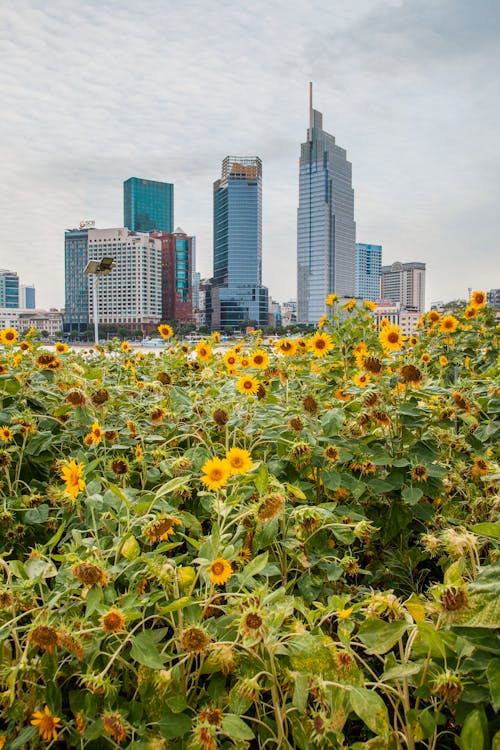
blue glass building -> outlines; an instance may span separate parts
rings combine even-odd
[[[0,270],[0,307],[7,308],[19,308],[19,278],[17,272],[6,270]]]
[[[75,331],[79,334],[88,329],[89,325],[88,303],[89,299],[88,278],[84,271],[88,261],[88,228],[69,229],[65,233],[65,310],[63,320],[63,330],[68,333]]]
[[[352,169],[345,150],[336,145],[335,138],[323,130],[321,113],[313,109],[311,94],[310,113],[310,126],[307,132],[307,141],[301,145],[297,234],[297,269],[298,297],[297,320],[303,323],[315,323],[326,312],[325,299],[330,293],[336,293],[339,297],[355,295],[355,245],[354,192],[352,188]]]
[[[164,232],[173,232],[174,192],[174,184],[132,177],[124,182],[124,226],[132,231],[145,232],[159,231]]]
[[[221,178],[214,183],[214,272],[211,297],[211,326],[215,329],[234,329],[250,323],[259,326],[267,325],[268,313],[268,291],[262,284],[262,161],[257,157],[236,157],[228,156],[223,161]]]
[[[356,243],[356,297],[374,301],[380,298],[380,284],[382,251],[382,246],[362,243]]]

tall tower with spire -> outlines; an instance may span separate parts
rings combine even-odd
[[[312,107],[312,82],[309,86],[309,125],[306,142],[301,144],[299,183],[299,200],[297,230],[297,278],[298,294],[297,317],[299,323],[315,323],[325,312],[325,297],[334,292],[339,296],[355,296],[356,260],[354,209],[354,192],[352,188],[352,168],[345,151],[335,143],[335,137],[323,130],[322,114]]]

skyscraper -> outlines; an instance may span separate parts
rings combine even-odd
[[[380,298],[380,282],[382,251],[382,246],[362,243],[356,243],[356,286],[355,297],[361,297],[364,299],[373,301]]]
[[[353,296],[355,292],[356,259],[355,252],[354,193],[352,187],[352,175],[351,164],[346,157],[346,151],[337,145],[333,136],[323,130],[321,113],[312,108],[312,84],[310,84],[309,125],[306,142],[301,145],[297,239],[298,322],[315,323],[325,311],[325,297],[334,292],[341,296]]]
[[[425,311],[425,277],[426,267],[425,263],[416,262],[404,263],[396,262],[389,266],[381,266],[381,287],[380,298],[390,300],[395,303],[400,303],[402,308],[412,310],[421,313]]]
[[[234,329],[248,323],[262,326],[267,324],[268,304],[268,291],[262,284],[262,163],[259,157],[239,157],[227,156],[223,161],[221,178],[214,183],[214,273],[211,289],[211,328]]]
[[[132,177],[124,182],[124,226],[132,231],[145,232],[159,231],[164,232],[173,232],[174,190],[174,184]]]
[[[35,309],[36,306],[35,301],[35,289],[34,285],[28,285],[20,284],[20,300],[19,307],[25,309]]]
[[[0,308],[19,308],[19,277],[16,271],[4,270],[0,269]]]
[[[66,333],[75,332],[79,334],[87,330],[89,326],[88,301],[88,276],[84,272],[88,259],[88,236],[89,226],[93,226],[93,222],[82,222],[82,227],[66,230],[65,235],[65,306],[63,328]]]
[[[150,236],[161,241],[162,255],[162,271],[161,275],[162,291],[162,305],[161,316],[163,321],[182,321],[193,322],[192,275],[194,237],[187,235],[179,226],[174,233],[168,233],[154,232]]]

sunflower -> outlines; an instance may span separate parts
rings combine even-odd
[[[256,378],[250,375],[239,377],[236,385],[239,392],[248,395],[252,395],[258,392],[259,383]]]
[[[43,353],[37,357],[36,361],[37,365],[41,368],[50,368],[56,359],[55,355],[48,353]]]
[[[412,364],[405,364],[401,369],[400,373],[403,380],[414,387],[418,387],[422,380],[422,373],[417,367]]]
[[[69,348],[68,344],[61,342],[56,342],[54,345],[55,350],[57,354],[63,354],[68,352]]]
[[[382,370],[382,362],[376,357],[372,356],[363,357],[361,364],[367,372],[374,375],[378,375]]]
[[[204,652],[211,640],[208,634],[200,628],[194,626],[187,629],[182,633],[181,640],[181,645],[183,649],[189,653],[196,654],[200,654]]]
[[[447,315],[442,317],[440,321],[440,330],[444,333],[451,333],[455,332],[458,326],[459,322],[455,316],[451,315]]]
[[[364,308],[370,311],[374,311],[377,307],[377,305],[374,301],[370,300],[364,300],[363,303]]]
[[[182,522],[177,518],[173,516],[166,516],[155,521],[145,530],[145,534],[151,542],[167,541],[170,535],[174,534],[176,525],[182,525]]]
[[[232,469],[227,459],[222,459],[215,457],[207,461],[202,468],[203,475],[200,481],[210,490],[218,490],[224,486],[231,475]]]
[[[472,306],[468,306],[465,310],[464,313],[464,317],[468,320],[472,319],[476,317],[478,312],[478,308]]]
[[[435,310],[431,310],[426,316],[428,321],[433,324],[437,323],[440,320],[441,316],[439,312]]]
[[[197,345],[195,351],[196,349],[196,354],[198,359],[203,362],[207,362],[211,359],[212,355],[212,351],[210,346],[202,339]]]
[[[418,465],[413,467],[411,471],[411,477],[414,481],[421,482],[426,482],[428,478],[426,467],[422,465]]]
[[[429,353],[425,352],[421,355],[421,361],[426,364],[427,364],[431,361],[431,357]]]
[[[338,298],[337,294],[333,293],[330,293],[325,300],[325,304],[328,306],[332,306],[337,299]]]
[[[82,585],[87,586],[91,586],[98,585],[103,586],[107,584],[108,578],[104,570],[99,566],[87,562],[83,562],[75,566],[72,570],[73,575],[79,580]]]
[[[92,436],[92,440],[93,444],[98,445],[102,441],[103,437],[103,433],[102,429],[96,420],[92,425],[90,433]]]
[[[397,351],[401,349],[403,344],[404,338],[398,325],[390,324],[379,332],[379,339],[384,349],[390,351]]]
[[[109,713],[102,716],[102,722],[106,733],[112,736],[117,744],[121,744],[121,742],[126,740],[127,736],[123,717],[120,713],[116,712],[114,713]]]
[[[12,328],[5,328],[0,331],[0,343],[7,345],[11,345],[16,343],[18,336],[17,330],[11,327]]]
[[[257,508],[257,518],[262,523],[266,523],[271,521],[278,517],[285,505],[286,500],[284,496],[276,492],[265,497]]]
[[[108,633],[117,633],[123,631],[125,623],[125,619],[122,613],[115,609],[110,609],[106,614],[101,617],[102,627],[103,630]]]
[[[334,397],[340,400],[345,401],[349,401],[350,397],[342,388],[338,388],[334,393]]]
[[[160,324],[158,327],[158,333],[159,331],[161,337],[165,339],[171,338],[173,334],[173,330],[171,326],[167,324]]]
[[[359,387],[363,388],[367,386],[370,381],[370,377],[367,373],[359,372],[355,374],[353,379],[355,384]]]
[[[291,340],[287,339],[281,339],[275,343],[275,349],[277,353],[281,353],[285,356],[293,356],[296,352],[297,347],[295,342]]]
[[[255,369],[266,369],[269,365],[269,358],[266,352],[258,349],[250,355],[250,366]]]
[[[230,562],[223,558],[218,558],[210,564],[209,569],[210,580],[215,584],[222,585],[226,583],[230,578],[232,574],[232,568]]]
[[[29,640],[37,646],[39,647],[42,652],[52,653],[59,643],[59,638],[57,630],[53,626],[47,625],[39,625],[32,630],[29,634]]]
[[[318,321],[317,326],[319,329],[323,328],[327,320],[327,316],[325,315],[326,314],[322,315]]]
[[[340,453],[339,449],[335,446],[329,446],[323,451],[323,455],[331,462],[335,462],[339,459],[340,455]]]
[[[38,729],[39,736],[46,741],[56,740],[58,736],[58,732],[61,728],[60,718],[52,715],[50,710],[46,704],[43,711],[36,711],[32,714],[33,718],[30,723]]]
[[[117,476],[125,476],[129,471],[129,464],[125,457],[114,457],[110,462],[109,467],[113,473]]]
[[[226,458],[230,465],[232,474],[244,474],[250,471],[254,465],[252,461],[250,452],[244,449],[241,449],[237,447],[232,447],[226,454]]]
[[[121,347],[122,351],[126,352],[130,352],[131,351],[131,347],[129,342],[128,341],[124,341],[121,343]]]
[[[476,308],[481,308],[485,306],[486,302],[486,295],[484,291],[473,291],[470,299],[469,306]]]
[[[227,368],[233,368],[237,365],[238,361],[238,355],[233,349],[229,349],[225,354],[223,358]]]
[[[342,309],[344,310],[351,311],[356,305],[356,301],[353,297],[348,300],[342,305]]]
[[[13,434],[9,427],[5,426],[1,426],[0,429],[0,440],[5,443],[10,442],[13,440]]]
[[[439,364],[443,367],[447,365],[448,365],[448,360],[445,355],[440,355],[439,358]]]
[[[309,350],[313,352],[317,357],[322,357],[326,355],[330,350],[334,348],[334,345],[330,336],[326,333],[319,331],[314,334],[308,345]]]
[[[473,463],[473,467],[472,465],[471,472],[472,476],[476,477],[481,476],[488,474],[489,466],[486,460],[480,457],[475,457]]]
[[[377,410],[373,412],[373,416],[376,421],[380,424],[384,426],[388,426],[390,423],[390,417],[384,412]]]
[[[416,346],[418,342],[418,338],[415,336],[410,336],[408,340],[409,345],[412,347]]]
[[[249,611],[243,616],[241,626],[243,631],[249,635],[255,635],[262,629],[263,625],[263,620],[261,615],[256,609]]]
[[[71,459],[68,463],[64,464],[60,470],[60,476],[66,484],[66,492],[75,499],[79,492],[85,488],[85,482],[83,478],[83,471],[84,467],[83,463],[76,463],[74,459]]]
[[[81,406],[86,403],[86,399],[85,395],[81,390],[77,389],[73,389],[68,392],[66,396],[65,401],[73,406]]]

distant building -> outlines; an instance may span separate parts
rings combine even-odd
[[[487,294],[487,302],[497,309],[500,308],[500,289],[491,289]]]
[[[17,308],[0,308],[0,328],[14,327],[21,336],[32,327],[39,332],[46,332],[50,338],[54,338],[61,333],[63,322],[62,312],[56,309],[44,310],[37,310]]]
[[[390,323],[400,326],[403,336],[410,336],[415,332],[417,324],[420,318],[420,313],[414,310],[408,310],[403,308],[400,302],[393,303],[391,300],[383,299],[377,300],[377,306],[373,313],[377,326],[380,330],[382,320],[385,319]]]
[[[3,269],[0,269],[0,308],[19,308],[19,277],[17,272]]]
[[[380,283],[382,252],[382,246],[362,243],[356,243],[356,286],[355,297],[375,301],[380,297]]]
[[[84,272],[88,259],[88,237],[89,227],[84,227],[66,230],[65,235],[65,297],[64,332],[81,334],[89,328],[88,297],[88,277]]]
[[[88,260],[100,260],[104,257],[111,257],[114,261],[113,269],[110,274],[99,277],[97,283],[98,314],[99,324],[117,324],[126,326],[132,330],[140,329],[146,332],[152,330],[161,321],[162,311],[162,289],[161,284],[162,262],[162,241],[144,233],[133,232],[126,228],[88,229]],[[95,278],[93,275],[88,297],[88,318],[93,321],[93,298]]]
[[[192,280],[193,248],[193,237],[189,236],[181,229],[177,228],[174,233],[151,232],[150,236],[161,241],[161,274],[162,296],[161,319],[165,321],[180,321],[193,322]]]
[[[421,313],[425,311],[425,279],[426,267],[425,263],[414,262],[406,263],[395,262],[391,265],[381,266],[381,274],[380,297],[384,299],[388,299],[395,303],[400,303],[401,307]]]
[[[316,323],[326,311],[325,300],[330,293],[336,293],[340,297],[352,297],[355,293],[356,261],[354,209],[354,192],[352,188],[352,168],[344,149],[337,145],[334,136],[323,130],[321,113],[312,108],[312,85],[310,87],[309,127],[306,142],[301,145],[297,231],[297,276],[298,298],[297,320],[301,323]]]
[[[291,325],[297,323],[297,300],[290,300],[281,304],[281,323],[284,328]]]
[[[35,301],[35,289],[34,285],[26,285],[20,284],[20,297],[19,304],[20,308],[25,309],[35,309],[36,306]]]
[[[124,226],[133,231],[142,232],[172,232],[174,219],[174,184],[132,177],[124,182]]]
[[[214,183],[214,271],[211,287],[210,299],[206,307],[207,323],[215,330],[232,330],[251,324],[261,327],[267,325],[268,307],[268,291],[262,284],[262,163],[259,157],[238,157],[228,156],[223,161],[221,178]]]
[[[268,322],[268,326],[273,327],[271,328],[281,327],[282,323],[281,314],[281,307],[279,303],[269,298]]]

